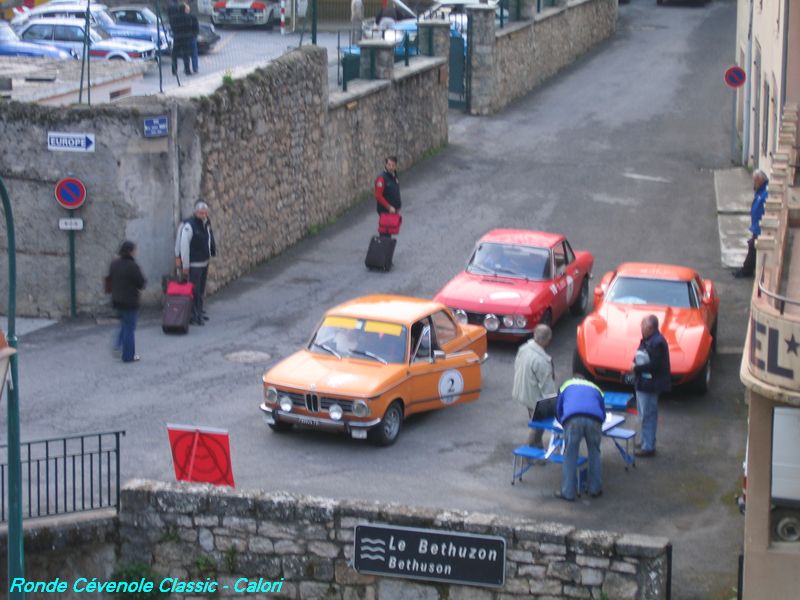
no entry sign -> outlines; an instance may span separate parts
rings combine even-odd
[[[59,205],[66,209],[73,210],[82,206],[86,199],[86,187],[79,179],[72,177],[67,177],[59,180],[55,187],[55,197]]]
[[[726,71],[724,75],[724,80],[727,86],[733,89],[736,89],[742,86],[746,80],[746,72],[741,67],[735,66],[731,66]]]

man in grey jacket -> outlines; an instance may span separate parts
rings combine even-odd
[[[549,326],[540,324],[535,327],[532,339],[519,347],[516,357],[512,395],[514,400],[527,408],[529,419],[542,419],[555,416],[555,406],[558,395],[555,383],[552,359],[545,351],[552,338],[552,332]],[[529,429],[528,446],[542,446],[543,429]]]

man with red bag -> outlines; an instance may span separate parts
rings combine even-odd
[[[378,230],[380,235],[390,235],[399,233],[400,225],[402,221],[400,214],[401,204],[401,199],[399,181],[397,175],[397,157],[390,156],[385,159],[385,170],[376,178],[374,191],[377,211],[379,215],[379,225]]]

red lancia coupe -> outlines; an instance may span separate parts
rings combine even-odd
[[[574,251],[564,236],[559,234],[513,229],[496,229],[487,233],[479,240],[465,269],[442,288],[435,296],[435,300],[450,307],[461,323],[482,324],[491,338],[498,339],[522,339],[531,335],[534,327],[540,323],[551,325],[569,309],[576,315],[584,314],[588,306],[590,281],[594,258],[587,251]]]

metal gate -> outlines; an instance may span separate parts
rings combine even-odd
[[[470,51],[467,40],[471,38],[472,24],[472,19],[468,17],[466,27],[467,33],[466,37],[452,29],[450,33],[448,98],[450,107],[463,110],[469,112],[470,85],[471,81],[470,58]]]

